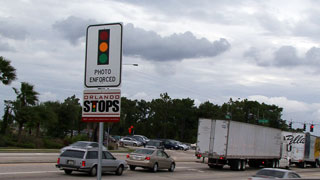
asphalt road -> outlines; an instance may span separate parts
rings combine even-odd
[[[255,174],[258,169],[252,169],[250,168],[245,171],[232,171],[227,167],[221,170],[211,169],[205,164],[196,162],[177,162],[177,166],[175,172],[169,172],[166,170],[160,170],[159,172],[155,173],[149,171],[138,167],[135,171],[128,170],[124,172],[122,176],[117,176],[111,173],[102,175],[102,179],[114,180],[118,179],[133,180],[166,180],[170,179],[175,180],[206,180],[217,179],[230,180],[234,179],[245,180],[252,175]],[[10,163],[12,164],[0,164],[0,180],[22,179],[25,180],[35,180],[39,179],[43,180],[64,179],[62,180],[83,179],[87,180],[92,179],[96,179],[96,177],[92,177],[86,174],[87,173],[74,172],[70,175],[67,175],[62,171],[56,168],[55,167],[55,163],[20,163],[16,164]],[[319,169],[309,168],[303,169],[293,168],[293,170],[297,172],[304,178],[314,178],[312,179],[320,178],[320,173]]]
[[[194,151],[167,151],[169,155],[175,159],[177,164],[175,172],[169,172],[166,170],[161,170],[157,173],[153,173],[138,167],[135,171],[126,170],[121,177],[113,174],[103,174],[102,179],[146,180],[166,180],[170,179],[175,180],[210,180],[214,179],[233,180],[233,179],[246,180],[252,175],[255,174],[258,169],[249,168],[249,166],[246,171],[232,171],[226,166],[223,170],[210,169],[207,164],[201,163],[201,160],[197,160],[194,155]],[[0,153],[0,180],[20,179],[27,180],[48,180],[61,179],[66,180],[77,179],[96,179],[96,177],[91,177],[85,173],[73,172],[72,175],[67,175],[62,171],[56,168],[55,165],[59,153]],[[303,169],[297,168],[291,168],[298,173],[304,178],[320,179],[320,168],[307,168]],[[126,153],[113,153],[118,159],[125,159]]]

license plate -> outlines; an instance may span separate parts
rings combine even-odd
[[[68,160],[67,163],[69,165],[74,165],[74,161],[70,160]]]

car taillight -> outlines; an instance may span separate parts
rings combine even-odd
[[[82,166],[84,167],[86,162],[84,161],[82,161]]]
[[[225,158],[221,157],[218,159],[222,160]]]
[[[57,159],[57,164],[60,164],[60,158]]]
[[[128,153],[126,157],[129,158],[130,158],[130,155]]]
[[[146,157],[145,160],[150,160],[150,157]]]

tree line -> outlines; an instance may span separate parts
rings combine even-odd
[[[166,93],[162,93],[159,98],[150,101],[142,100],[132,100],[125,97],[121,97],[121,111],[120,122],[116,123],[105,123],[105,127],[110,127],[110,134],[124,136],[129,134],[128,129],[133,125],[133,133],[144,135],[150,138],[168,138],[190,143],[196,143],[198,123],[198,118],[227,119],[277,128],[284,130],[288,130],[288,126],[285,121],[281,118],[283,109],[275,105],[270,105],[256,101],[242,100],[235,100],[231,99],[227,102],[220,105],[207,101],[196,106],[194,100],[189,98],[177,99],[173,99]],[[81,138],[88,140],[97,141],[98,123],[87,123],[81,122],[82,107],[79,99],[74,95],[67,98],[62,102],[54,101],[39,102],[38,95],[40,94],[34,90],[34,86],[26,82],[22,82],[19,89],[13,87],[13,91],[16,95],[16,100],[5,100],[4,114],[0,122],[0,146],[9,146],[13,143],[3,143],[6,139],[2,138],[9,136],[17,141],[18,145],[26,140],[38,139],[58,139],[57,143],[66,144],[65,139],[81,136]],[[16,79],[14,67],[9,67],[11,62],[0,56],[0,79],[4,85],[8,85],[12,80]]]

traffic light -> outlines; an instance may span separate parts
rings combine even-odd
[[[292,122],[289,123],[289,128],[292,129]]]
[[[310,132],[313,132],[314,126],[312,123],[310,126]]]
[[[97,102],[95,101],[93,102],[92,103],[92,112],[96,112],[97,110]]]
[[[109,52],[110,46],[109,42],[110,36],[110,30],[108,29],[101,29],[103,30],[99,30],[98,37],[98,51],[97,64],[100,65],[108,65],[109,63]]]
[[[303,129],[303,131],[306,131],[306,124],[304,124]]]

